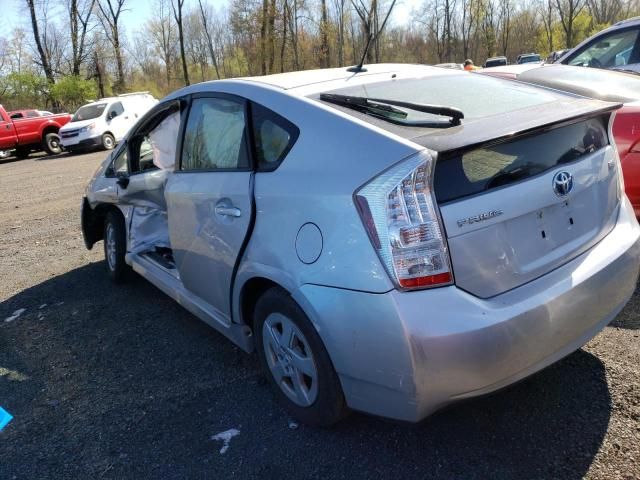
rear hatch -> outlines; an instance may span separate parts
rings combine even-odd
[[[612,229],[616,221],[620,195],[617,154],[609,144],[608,129],[610,112],[549,125],[501,140],[439,153],[434,176],[435,192],[446,231],[456,285],[474,295],[485,298],[494,296],[535,279],[571,260],[596,244]]]

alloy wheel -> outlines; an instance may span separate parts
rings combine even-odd
[[[264,352],[269,369],[280,389],[291,401],[300,406],[307,407],[314,403],[318,395],[318,372],[312,351],[307,340],[302,332],[291,319],[279,313],[272,313],[265,320],[262,331]]]

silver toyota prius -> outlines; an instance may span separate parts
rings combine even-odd
[[[415,422],[449,403],[494,391],[534,373],[583,346],[617,315],[634,292],[639,271],[640,229],[623,188],[620,162],[609,130],[618,105],[465,72],[423,66],[380,64],[356,71],[341,68],[201,83],[174,92],[141,118],[93,176],[82,204],[82,229],[87,248],[103,239],[107,273],[118,283],[135,271],[247,352],[255,351],[276,394],[292,416],[311,425],[330,425],[352,410]]]

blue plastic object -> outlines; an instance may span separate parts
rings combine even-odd
[[[0,431],[13,419],[13,418],[14,417],[1,407],[0,408]]]

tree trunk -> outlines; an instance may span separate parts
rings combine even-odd
[[[328,35],[328,18],[326,0],[321,0],[321,12],[320,35],[320,66],[324,68],[329,67],[330,61],[330,55]]]
[[[262,9],[260,40],[261,46],[260,50],[261,56],[261,74],[266,76],[267,72],[267,60],[266,58],[267,54],[266,52],[267,48],[266,44],[267,42],[267,26],[268,20],[269,0],[263,0]]]
[[[55,81],[49,58],[43,48],[38,26],[35,9],[34,0],[26,0],[29,8],[34,39],[43,69],[48,82],[53,85]]]
[[[220,76],[217,59],[214,51],[212,39],[207,20],[205,12],[201,0],[199,0],[199,4],[204,30],[208,45],[209,53],[216,73],[217,79],[220,79]]]

